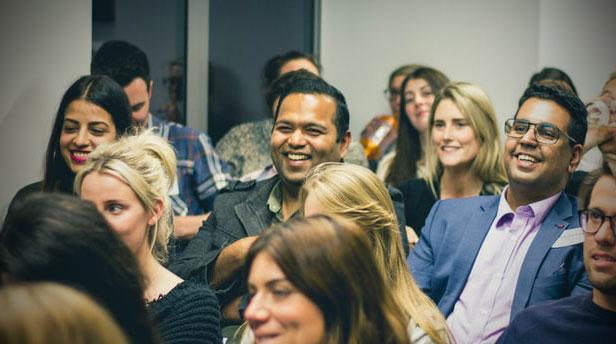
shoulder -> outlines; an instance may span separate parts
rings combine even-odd
[[[264,194],[269,195],[269,193],[279,179],[276,175],[272,178],[260,181],[252,180],[244,181],[236,180],[230,181],[223,191],[219,194],[215,200],[215,204],[224,204],[241,202],[254,195]]]
[[[438,200],[436,204],[442,210],[453,211],[458,213],[462,212],[466,212],[469,210],[493,205],[498,203],[500,196],[496,195],[492,195],[490,196],[478,196],[463,198],[454,198],[443,200]]]
[[[399,185],[398,187],[404,194],[409,193],[421,191],[430,189],[428,184],[426,180],[422,178],[415,178],[404,182]]]

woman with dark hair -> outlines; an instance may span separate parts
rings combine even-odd
[[[427,137],[428,120],[431,108],[436,95],[450,80],[443,73],[430,67],[423,67],[417,69],[406,77],[401,87],[402,91],[400,109],[398,136],[395,152],[382,159],[377,170],[377,174],[384,179],[386,183],[395,186],[404,181],[421,175],[424,165],[424,154]]]
[[[26,186],[17,192],[9,207],[9,217],[15,204],[25,196],[38,191],[72,193],[74,176],[86,162],[89,154],[100,144],[112,141],[127,131],[131,124],[131,112],[128,99],[122,87],[109,77],[100,75],[90,75],[81,77],[70,86],[63,96],[55,118],[48,144],[45,159],[44,180]]]
[[[61,194],[36,194],[28,197],[15,207],[13,215],[4,225],[0,235],[0,275],[4,284],[32,281],[50,281],[67,285],[87,293],[108,310],[130,340],[135,343],[155,343],[159,342],[142,298],[144,285],[142,276],[134,256],[117,235],[108,227],[107,223],[92,204],[84,202],[77,197]]]
[[[323,215],[301,219],[295,219],[283,224],[276,225],[263,232],[250,248],[246,261],[248,289],[251,297],[244,315],[251,330],[244,334],[243,342],[258,343],[273,340],[284,343],[409,343],[407,324],[409,319],[397,304],[390,289],[386,287],[384,273],[375,260],[366,234],[352,223],[341,218]]]

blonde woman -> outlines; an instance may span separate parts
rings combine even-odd
[[[458,198],[482,195],[491,195],[500,194],[507,181],[501,157],[500,137],[493,105],[486,93],[476,85],[465,82],[453,82],[444,87],[434,100],[428,125],[428,133],[426,161],[427,172],[424,178],[413,179],[400,185],[399,188],[404,195],[406,221],[419,235],[432,206],[438,199]]]
[[[70,287],[50,282],[15,284],[0,288],[0,343],[43,344],[60,344],[64,343],[85,344],[116,344],[130,343],[109,312],[102,307],[89,296]]]
[[[172,230],[172,211],[169,204],[168,191],[175,181],[176,162],[173,148],[163,139],[149,132],[133,136],[126,136],[113,143],[101,146],[92,153],[87,163],[75,178],[75,190],[84,199],[92,202],[105,218],[113,230],[117,232],[136,257],[146,282],[145,291],[143,296],[153,315],[164,342],[176,341],[194,341],[214,343],[220,343],[221,339],[217,300],[212,291],[206,287],[182,279],[165,268],[162,264],[167,258],[167,246]]]
[[[386,287],[390,289],[397,303],[404,311],[409,320],[409,328],[411,343],[448,343],[448,337],[445,320],[431,300],[418,288],[407,268],[393,204],[386,188],[381,180],[368,169],[355,165],[339,163],[322,163],[309,172],[301,190],[301,197],[305,216],[322,213],[339,215],[354,222],[367,232],[377,264],[386,276]]]

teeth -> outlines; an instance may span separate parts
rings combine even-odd
[[[72,154],[77,157],[81,157],[83,158],[87,157],[89,153],[86,152],[74,151],[73,150]]]
[[[309,159],[309,156],[304,154],[289,153],[288,155],[287,155],[290,160],[305,160]]]
[[[538,160],[531,156],[523,154],[519,154],[518,157],[519,160],[533,162],[538,162]]]

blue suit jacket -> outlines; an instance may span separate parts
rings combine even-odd
[[[451,313],[465,285],[474,263],[475,259],[497,213],[499,196],[481,196],[469,198],[439,201],[432,208],[421,233],[421,238],[407,260],[410,269],[420,288],[432,298],[446,317]],[[563,193],[545,218],[524,259],[516,287],[511,310],[511,318],[526,307],[544,301],[557,299],[574,294],[587,293],[592,289],[586,277],[583,261],[583,248],[581,243],[556,248],[552,247],[564,230],[579,228],[579,219],[577,215],[577,200]]]

